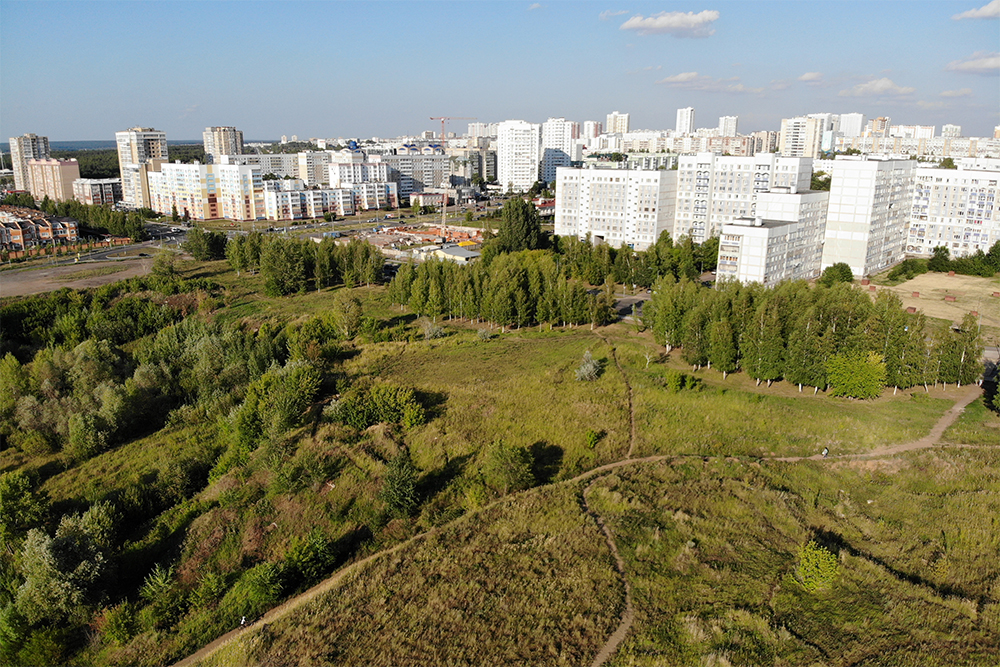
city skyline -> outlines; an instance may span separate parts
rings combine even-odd
[[[476,117],[481,123],[517,119],[539,124],[550,117],[601,121],[614,110],[631,115],[631,129],[673,129],[677,108],[695,107],[699,127],[716,127],[720,116],[738,115],[740,133],[778,129],[782,118],[821,112],[890,116],[894,124],[962,125],[964,136],[989,136],[1000,121],[1000,56],[997,37],[1000,0],[917,2],[724,2],[678,3],[556,2],[195,3],[33,2],[1,0],[6,35],[0,45],[0,136],[6,138],[32,132],[60,141],[113,139],[114,133],[136,125],[154,127],[177,139],[197,139],[208,126],[237,126],[249,141],[295,135],[301,138],[395,136],[441,129],[431,116]],[[470,121],[455,120],[446,129],[461,135]]]

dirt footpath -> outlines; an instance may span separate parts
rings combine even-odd
[[[30,268],[0,272],[0,297],[22,296],[54,291],[64,287],[79,289],[97,287],[120,280],[148,274],[152,269],[153,258],[140,258],[142,259],[95,262],[38,268]],[[109,266],[123,267],[123,270],[106,275],[72,279],[73,275]]]

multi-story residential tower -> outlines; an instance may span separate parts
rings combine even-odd
[[[889,131],[891,119],[883,116],[870,120],[866,126],[864,134],[865,136],[876,137],[885,137],[889,136]]]
[[[29,160],[38,159],[47,159],[51,156],[48,137],[28,133],[20,137],[13,137],[9,139],[12,167],[14,173],[15,189],[20,190],[31,191],[30,175],[27,164]]]
[[[28,168],[30,173],[31,193],[35,199],[41,200],[47,197],[53,201],[65,201],[73,198],[73,182],[80,178],[79,164],[77,160],[61,160],[49,158],[50,159],[33,159],[28,161]]]
[[[555,225],[555,234],[585,239],[589,235],[594,242],[606,243],[615,247],[627,247],[643,251],[656,241],[662,231],[669,231],[672,220],[677,172],[666,170],[585,169],[559,168],[557,172]]]
[[[820,153],[824,127],[824,119],[809,117],[797,117],[795,118],[782,119],[779,140],[778,152],[785,157],[801,157],[818,158]]]
[[[595,139],[603,133],[603,125],[598,121],[584,121],[583,125],[581,138],[587,141],[589,146],[589,141]]]
[[[793,192],[806,192],[809,188],[812,171],[812,160],[808,158],[796,158],[780,157],[772,153],[759,153],[750,157],[718,156],[712,153],[699,153],[695,155],[682,155],[679,160],[675,220],[672,237],[688,236],[700,243],[718,234],[724,224],[741,217],[757,217],[757,197],[775,188],[788,188]]]
[[[943,124],[942,129],[941,136],[948,138],[958,138],[962,136],[962,130],[961,126],[952,124]]]
[[[903,125],[894,125],[889,127],[888,132],[888,137],[895,137],[911,139],[933,139],[935,135],[935,126]]]
[[[915,170],[915,182],[905,252],[929,256],[936,246],[946,246],[953,258],[972,254],[979,250],[986,252],[1000,239],[1000,169],[993,165],[976,165],[974,161],[970,167],[960,163],[957,170],[918,166]]]
[[[224,155],[240,155],[243,151],[243,132],[234,127],[224,126],[226,127],[207,127],[203,133],[203,140],[206,157],[208,162],[218,162],[218,158]]]
[[[756,217],[741,217],[723,225],[721,231],[718,272],[718,278],[734,278],[744,282],[759,282],[765,285],[772,285],[785,280],[811,279],[817,277],[820,272],[829,193],[815,191],[791,193],[789,188],[778,188],[770,192],[759,194],[757,203],[758,213]]]
[[[202,220],[223,218],[233,220],[254,220],[264,218],[263,184],[259,168],[237,165],[165,163],[159,170],[148,172],[149,207],[162,214],[170,214],[175,206],[179,213],[187,213],[191,219]]]
[[[733,137],[737,136],[738,120],[738,116],[722,116],[719,120],[719,128],[718,126],[719,135],[723,137]]]
[[[694,134],[695,126],[695,109],[691,107],[679,108],[676,113],[676,133],[684,135]]]
[[[521,120],[510,120],[499,123],[497,145],[497,162],[498,180],[503,192],[526,192],[538,178],[541,140],[541,125],[529,123]]]
[[[839,131],[842,136],[851,138],[863,135],[866,122],[865,115],[860,113],[840,114],[840,124]]]
[[[908,223],[912,206],[913,174],[917,162],[908,160],[885,160],[851,156],[839,156],[834,162],[822,264],[824,269],[836,263],[847,263],[856,277],[873,275],[903,260]]]
[[[428,146],[404,145],[397,148],[394,154],[381,155],[377,158],[389,167],[389,179],[398,184],[398,196],[407,199],[411,194],[422,192],[428,189],[450,185],[451,165],[451,156],[447,155],[440,146]]]
[[[630,113],[621,114],[617,110],[607,115],[604,130],[605,133],[613,134],[618,133],[623,134],[630,132]]]
[[[580,138],[580,126],[578,122],[568,121],[564,118],[549,118],[542,126],[542,134],[541,179],[547,182],[555,181],[556,175],[556,168],[569,166],[575,141]]]
[[[123,202],[135,208],[148,207],[150,203],[149,196],[148,172],[159,170],[159,166],[168,160],[168,152],[166,136],[164,132],[152,128],[134,127],[127,130],[116,133],[116,139],[122,186]]]

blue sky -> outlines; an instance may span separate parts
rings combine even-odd
[[[990,136],[1000,117],[1000,0],[899,1],[579,2],[572,1],[362,2],[49,2],[0,0],[0,138],[36,132],[54,141],[112,139],[115,131],[139,124],[164,130],[170,139],[198,139],[207,125],[236,125],[249,141],[296,134],[301,138],[393,136],[441,128],[429,116],[470,116],[486,122],[518,118],[540,123],[550,116],[602,121],[612,111],[630,112],[633,129],[672,129],[677,107],[694,106],[697,126],[716,126],[720,115],[738,115],[740,132],[779,128],[780,118],[815,112],[885,114],[898,124],[961,124],[966,136]],[[469,120],[450,122],[449,130],[463,133]]]

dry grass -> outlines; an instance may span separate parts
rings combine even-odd
[[[982,316],[982,324],[995,329],[1000,328],[1000,298],[992,296],[993,292],[1000,292],[1000,278],[986,278],[962,275],[948,276],[947,274],[927,272],[897,286],[878,286],[878,290],[888,290],[897,294],[905,307],[915,307],[930,317],[948,320],[958,324],[969,311],[978,311]],[[944,299],[946,295],[956,296],[956,301],[947,303]],[[919,298],[912,297],[912,292],[920,292]]]
[[[531,493],[493,506],[351,573],[333,590],[259,630],[245,634],[200,664],[207,665],[260,664],[304,665],[482,665],[491,664],[574,665],[587,664],[616,625],[622,594],[601,533],[579,506],[578,489],[564,486]]]

